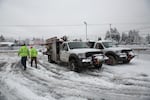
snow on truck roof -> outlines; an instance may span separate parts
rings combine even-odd
[[[100,42],[113,42],[109,40],[100,40],[96,42],[102,43]]]
[[[67,43],[78,42],[86,42],[84,41],[65,41],[62,43]]]

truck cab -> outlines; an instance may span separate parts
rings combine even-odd
[[[102,52],[100,50],[92,48],[89,48],[87,44],[86,43],[86,42],[77,41],[73,41],[71,42],[66,42],[62,43],[62,45],[60,51],[60,60],[61,62],[65,62],[68,63],[71,70],[81,70],[88,66],[92,66],[92,65],[96,68],[100,69],[102,66],[104,60],[104,56]]]
[[[98,41],[94,43],[94,48],[102,50],[103,52],[108,58],[105,62],[107,63],[105,64],[114,65],[118,63],[129,63],[135,56],[135,55],[132,49],[128,48],[125,48],[119,47],[116,45],[111,41],[105,40],[100,40],[102,41]]]
[[[76,71],[80,71],[84,69],[84,68],[88,68],[89,66],[93,66],[98,69],[101,69],[102,65],[104,61],[104,56],[102,51],[98,49],[93,48],[89,48],[89,47],[86,42],[76,41],[59,41],[59,39],[55,38],[51,39],[49,39],[49,44],[47,41],[47,48],[50,50],[47,50],[47,51],[49,62],[53,63],[53,62],[57,63],[61,62],[68,63],[70,70]]]

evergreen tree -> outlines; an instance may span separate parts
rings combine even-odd
[[[109,32],[108,30],[106,33],[105,40],[115,40],[118,44],[120,40],[120,34],[116,28],[111,28]]]
[[[130,44],[137,43],[135,44],[140,43],[140,39],[141,39],[139,35],[139,31],[134,30],[130,30],[129,33],[128,40],[129,45]]]
[[[123,32],[121,38],[121,43],[126,44],[128,39],[128,34],[127,34]]]
[[[0,42],[4,42],[5,40],[4,36],[2,34],[0,37]]]
[[[112,29],[111,35],[112,39],[119,43],[120,39],[120,34],[116,28]]]
[[[109,31],[107,31],[105,36],[105,40],[111,39],[111,36]]]
[[[150,35],[149,33],[146,37],[146,41],[149,45],[150,43]]]

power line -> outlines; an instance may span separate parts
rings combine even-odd
[[[87,24],[90,26],[100,26],[105,25],[109,25],[111,23],[105,23],[103,24]]]
[[[65,24],[61,24],[47,25],[43,25],[39,24],[35,25],[31,25],[25,24],[27,25],[0,25],[0,27],[61,27],[65,26],[63,27],[76,26],[83,26],[83,24],[67,24],[69,25]],[[102,24],[98,23],[93,23],[95,24],[90,23],[92,24],[88,23],[88,26],[97,26],[110,25],[110,24],[115,25],[150,25],[150,23],[100,23]]]
[[[100,23],[102,24],[96,23],[98,24],[87,24],[89,25],[94,26],[107,25],[111,25],[109,24],[116,25],[150,25],[150,23]]]
[[[81,24],[77,24],[75,25],[0,25],[0,27],[67,27],[80,26],[84,26]]]
[[[150,23],[146,23],[142,22],[144,23],[140,22],[142,23],[111,23],[114,25],[150,25]]]

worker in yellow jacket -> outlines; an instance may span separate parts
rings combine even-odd
[[[29,55],[29,50],[25,44],[24,43],[20,49],[19,48],[18,55],[21,56],[21,63],[24,67],[24,70],[26,70],[26,64],[27,58]]]
[[[35,48],[31,46],[30,51],[31,63],[31,68],[33,64],[33,61],[35,61],[35,66],[37,69],[37,57],[38,53],[36,49]]]

